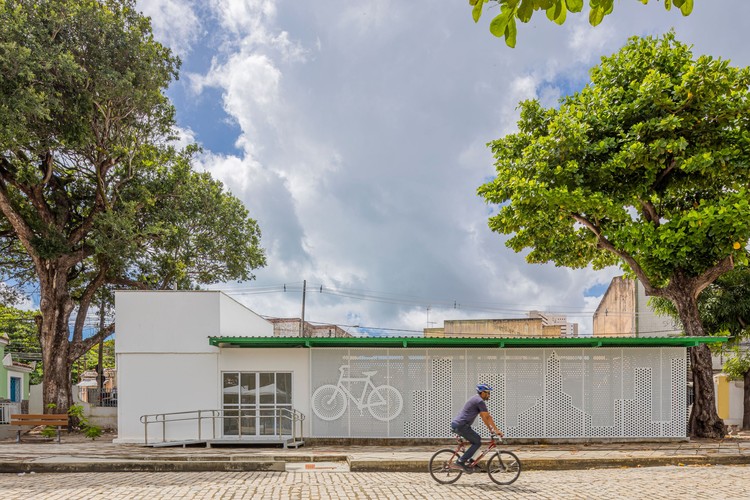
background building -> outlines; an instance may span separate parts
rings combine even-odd
[[[0,334],[0,375],[0,424],[9,422],[11,414],[21,413],[28,408],[30,376],[34,369],[34,366],[13,360],[10,353],[5,354],[5,347],[10,343],[5,335]]]
[[[267,318],[268,321],[273,324],[273,335],[277,337],[351,337],[352,335],[336,325],[328,324],[312,324],[306,321],[304,325],[304,332],[301,331],[300,326],[301,319],[297,318]]]
[[[574,323],[568,323],[565,315],[556,315],[534,311],[530,311],[527,318],[503,319],[481,319],[445,320],[443,328],[424,328],[424,337],[475,337],[488,336],[511,337],[545,337],[578,336],[578,325]]]
[[[649,297],[646,296],[644,287],[639,281],[621,276],[613,278],[593,316],[593,335],[598,336],[617,336],[660,337],[682,335],[681,329],[670,316],[658,315],[649,304]]]

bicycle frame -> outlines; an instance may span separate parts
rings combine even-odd
[[[371,405],[365,403],[365,396],[369,388],[374,391],[375,387],[372,381],[371,376],[357,377],[344,376],[345,367],[340,367],[340,375],[337,386],[348,398],[356,404],[358,411],[367,408]],[[356,398],[352,392],[347,387],[343,382],[353,383],[364,382],[362,392],[359,398]]]
[[[472,458],[468,465],[472,466],[476,466],[486,455],[497,448],[497,443],[492,439],[490,439],[489,445],[483,449],[480,448],[481,453],[476,458]],[[466,450],[466,446],[470,444],[469,442],[465,440],[460,436],[456,436],[457,444],[455,449],[453,453],[459,457],[464,454]]]

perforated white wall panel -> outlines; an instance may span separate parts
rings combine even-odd
[[[477,382],[489,383],[494,389],[487,406],[495,421],[508,437],[530,438],[649,437],[686,437],[686,348],[497,349],[339,349],[311,348],[311,436],[317,437],[450,437],[450,422],[474,391]],[[486,438],[487,430],[478,418],[474,428]]]

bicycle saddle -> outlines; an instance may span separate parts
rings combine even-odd
[[[378,372],[376,371],[368,371],[366,372],[362,372],[363,375],[369,377],[373,376],[374,375]]]

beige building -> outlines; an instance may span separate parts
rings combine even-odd
[[[445,320],[443,328],[425,328],[424,337],[476,337],[487,336],[510,337],[550,337],[573,336],[577,335],[578,329],[576,324],[567,323],[565,316],[547,316],[537,311],[531,311],[528,318],[506,319],[450,320]]]
[[[637,280],[627,278],[622,276],[613,278],[598,307],[593,317],[593,335],[598,336],[626,336],[649,337],[662,337],[682,334],[681,330],[671,317],[657,315],[649,304],[643,285]]]
[[[351,337],[352,335],[336,325],[326,324],[311,324],[305,320],[304,334],[300,335],[300,318],[268,318],[268,321],[273,324],[273,336],[278,337]]]

